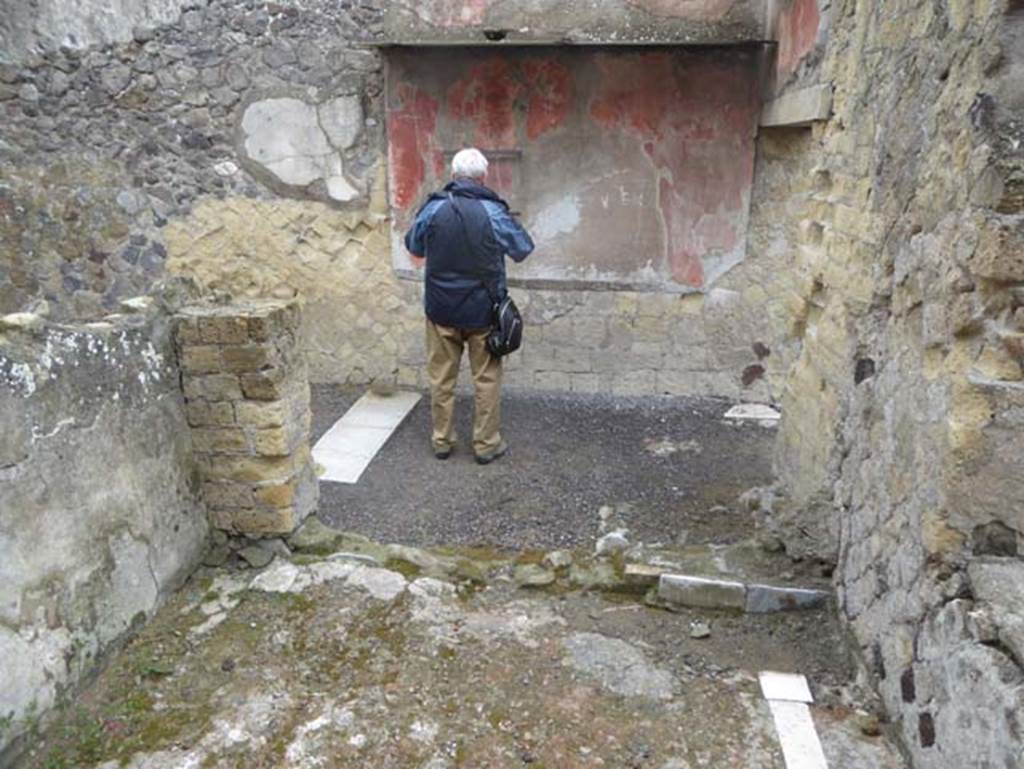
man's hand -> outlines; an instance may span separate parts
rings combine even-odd
[[[411,262],[414,268],[418,269],[422,269],[424,266],[426,261],[425,257],[410,253],[409,256]]]

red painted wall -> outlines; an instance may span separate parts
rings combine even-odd
[[[803,58],[813,51],[817,44],[821,19],[817,0],[791,0],[779,13],[777,25],[778,47],[777,73],[780,85],[796,70]]]
[[[389,53],[387,102],[391,198],[396,229],[404,230],[424,196],[445,182],[450,155],[463,146],[477,146],[492,158],[490,185],[508,197],[538,241],[538,254],[524,266],[519,277],[675,290],[702,287],[743,258],[754,154],[753,140],[758,109],[755,55],[742,49],[698,51],[676,49],[591,51],[549,48],[508,50],[501,53],[474,49],[400,50]]]

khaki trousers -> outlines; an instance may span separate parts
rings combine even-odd
[[[427,373],[431,389],[432,443],[435,450],[452,449],[456,441],[454,422],[455,391],[463,349],[467,346],[475,394],[473,448],[475,454],[483,455],[495,450],[501,442],[500,427],[500,389],[502,374],[501,360],[491,355],[485,346],[489,329],[460,329],[438,325],[426,319]]]

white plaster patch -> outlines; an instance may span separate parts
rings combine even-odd
[[[159,589],[149,561],[149,548],[147,544],[134,538],[126,532],[110,541],[110,548],[114,561],[114,568],[110,575],[110,591],[98,611],[101,617],[98,634],[102,644],[111,641],[128,628],[136,615],[140,612],[148,613],[155,608],[159,594]]]
[[[188,634],[189,639],[193,641],[211,632],[226,620],[228,614],[223,613],[216,613],[210,616],[202,623],[192,628]]]
[[[439,726],[433,722],[421,720],[417,720],[412,723],[409,732],[410,738],[416,741],[427,744],[432,743],[437,736],[440,730]]]
[[[505,606],[503,612],[478,612],[466,614],[460,631],[471,637],[481,641],[491,641],[498,638],[510,638],[529,648],[536,648],[539,644],[535,636],[536,631],[550,625],[565,625],[566,621],[545,605],[514,602]]]
[[[234,175],[238,170],[237,165],[231,161],[223,161],[214,165],[214,170],[218,175],[226,177]]]
[[[300,568],[290,562],[278,559],[273,565],[255,577],[250,585],[251,589],[267,592],[291,592],[300,574]]]
[[[335,738],[335,732],[349,730],[356,719],[351,709],[330,705],[319,716],[301,725],[296,729],[295,736],[286,749],[285,754],[286,766],[290,769],[316,769],[329,766],[331,762],[323,754]]]
[[[532,225],[532,233],[537,242],[541,243],[550,241],[561,235],[573,233],[580,223],[579,199],[575,196],[567,196],[548,206],[538,213]]]
[[[308,565],[299,566],[283,559],[279,559],[250,582],[250,589],[267,592],[298,593],[311,586],[331,581],[345,581],[347,585],[364,590],[378,600],[392,600],[405,590],[407,583],[402,575],[387,569],[368,566],[343,560],[327,560]]]
[[[263,166],[285,184],[304,187],[317,181],[323,181],[331,198],[340,201],[347,201],[357,197],[358,191],[344,175],[342,160],[321,124],[317,108],[299,99],[289,98],[273,98],[253,103],[247,108],[242,120],[242,128],[246,136],[244,149],[249,158]],[[343,139],[347,136],[345,127],[335,119],[332,124],[335,135]],[[341,107],[333,106],[328,108],[329,112],[339,112]]]
[[[29,703],[34,703],[38,711],[45,711],[52,707],[56,698],[56,685],[65,681],[67,677],[66,656],[72,646],[72,637],[64,627],[51,630],[43,628],[36,630],[30,627],[23,628],[20,632],[15,632],[4,626],[0,626],[0,658],[3,662],[3,684],[0,688],[0,717],[13,714],[16,722],[12,734],[18,731],[17,721],[25,716]]]
[[[337,150],[348,149],[354,144],[362,129],[363,123],[363,111],[359,96],[342,96],[321,104],[317,109],[320,126],[325,133],[330,144]]]
[[[781,418],[780,412],[769,406],[761,404],[739,404],[731,408],[724,414],[723,418],[728,420],[743,421],[756,421],[763,424],[772,425],[776,424]]]
[[[392,600],[404,591],[407,583],[405,579],[401,574],[386,569],[362,566],[357,566],[348,579],[347,584],[366,590],[375,598],[382,600]]]
[[[20,390],[25,397],[31,396],[36,390],[36,383],[34,374],[30,366],[23,363],[15,363],[10,366],[9,371],[5,377],[6,383],[14,389]]]
[[[687,453],[700,454],[702,449],[699,443],[694,440],[680,441],[673,441],[667,438],[659,440],[652,440],[645,441],[645,451],[657,457],[666,457],[678,453]]]

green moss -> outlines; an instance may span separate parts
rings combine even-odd
[[[408,561],[400,559],[390,559],[385,564],[385,568],[399,573],[408,580],[414,580],[422,575],[422,569],[418,566]]]

